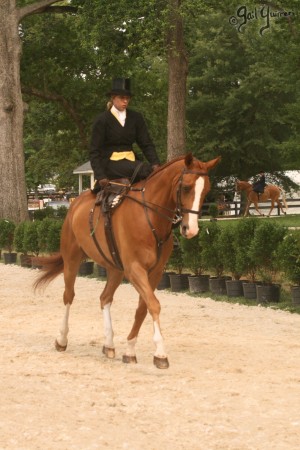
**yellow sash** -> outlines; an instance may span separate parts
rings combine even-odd
[[[124,159],[130,160],[131,161],[135,161],[135,156],[133,152],[134,151],[126,151],[122,152],[113,152],[110,158],[110,160],[117,161]]]

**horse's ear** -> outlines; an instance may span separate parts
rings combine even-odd
[[[221,156],[218,157],[205,163],[206,167],[208,171],[214,168],[221,160]]]
[[[190,168],[191,164],[192,166],[193,161],[194,157],[193,159],[193,155],[190,151],[187,155],[186,153],[185,160],[185,164],[187,168]]]

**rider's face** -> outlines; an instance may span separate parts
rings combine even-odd
[[[126,110],[130,100],[130,96],[116,95],[112,98],[113,105],[116,106],[114,107],[120,111],[122,111]]]

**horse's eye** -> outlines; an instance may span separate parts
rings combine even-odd
[[[191,186],[187,185],[183,185],[182,188],[183,192],[186,193],[190,192],[191,188]]]

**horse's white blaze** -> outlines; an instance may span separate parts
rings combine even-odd
[[[188,228],[186,233],[186,237],[189,238],[196,236],[199,230],[198,221],[198,215],[193,213],[189,213],[188,216]],[[195,194],[193,204],[191,209],[194,211],[198,211],[200,203],[201,195],[203,191],[204,187],[204,181],[203,177],[199,177],[201,178],[198,178],[195,184]]]
[[[110,313],[111,303],[109,303],[104,306],[103,311],[103,316],[104,332],[105,340],[104,345],[109,348],[114,348],[113,338],[114,336],[113,330],[112,328],[111,315]]]
[[[156,322],[154,322],[154,335],[153,340],[156,346],[156,349],[154,355],[158,357],[163,358],[167,357],[166,352],[164,346],[164,344],[160,329],[159,324]]]
[[[69,330],[68,322],[69,320],[70,304],[67,304],[66,307],[65,313],[60,330],[59,329],[60,333],[59,337],[57,337],[57,341],[60,346],[65,347],[67,344],[68,340],[67,338]]]

